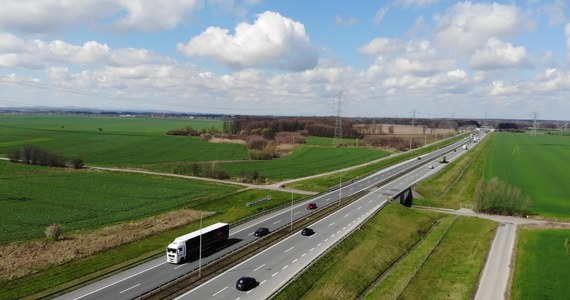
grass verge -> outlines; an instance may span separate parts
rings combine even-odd
[[[520,228],[517,237],[517,251],[513,285],[512,286],[512,299],[566,299],[570,293],[570,287],[568,284],[570,277],[570,229],[526,229]]]
[[[316,262],[276,296],[275,299],[353,299],[359,295],[401,256],[407,253],[436,222],[442,216],[437,213],[409,209],[395,203],[388,205],[361,227],[340,243],[324,256]]]
[[[482,177],[486,156],[495,136],[494,134],[490,134],[487,138],[483,139],[477,146],[470,149],[457,160],[451,163],[436,174],[428,178],[415,186],[414,191],[420,194],[423,198],[414,199],[414,204],[417,205],[458,209],[462,206],[472,207],[474,201],[473,196],[477,182]],[[457,151],[466,151],[462,149]]]
[[[398,299],[471,299],[476,289],[480,273],[484,267],[485,261],[496,231],[496,223],[488,220],[472,218],[459,218],[453,225],[422,267],[416,274]]]
[[[457,219],[457,216],[447,216],[442,219],[422,242],[416,247],[382,278],[377,285],[366,294],[365,299],[397,299],[418,271],[433,252],[440,242]]]

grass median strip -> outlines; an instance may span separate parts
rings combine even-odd
[[[416,247],[385,275],[380,280],[377,285],[366,294],[365,299],[397,299],[418,271],[433,252],[458,217],[454,216],[447,216],[442,219],[421,243]]]

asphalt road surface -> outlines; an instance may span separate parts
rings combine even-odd
[[[314,254],[331,246],[336,237],[329,237],[337,232],[344,235],[355,228],[359,222],[353,220],[362,220],[380,207],[385,199],[410,186],[413,182],[445,165],[433,162],[435,169],[428,169],[427,161],[436,159],[445,154],[449,160],[455,155],[462,153],[461,145],[467,141],[463,140],[423,156],[421,160],[412,159],[382,170],[363,179],[337,190],[319,195],[304,202],[293,206],[292,211],[293,219],[308,218],[313,211],[305,209],[308,202],[316,203],[319,208],[339,201],[340,196],[345,197],[363,190],[373,190],[372,194],[354,203],[345,208],[342,213],[334,213],[336,219],[326,224],[322,222],[314,225],[317,233],[308,239],[297,234],[270,248],[281,250],[282,245],[290,245],[287,249],[293,247],[287,254],[267,257],[268,261],[260,263],[254,266],[248,266],[252,271],[264,264],[278,259],[283,266],[280,283],[293,273],[285,270],[296,264],[301,265],[315,258]],[[132,299],[160,286],[178,277],[198,269],[198,260],[178,265],[166,263],[166,257],[161,257],[84,287],[62,296],[57,299]],[[273,231],[290,225],[291,219],[291,208],[285,208],[230,229],[229,243],[224,247],[203,254],[202,265],[206,264],[228,253],[235,251],[257,239],[252,233],[259,227],[266,227]],[[374,185],[421,164],[425,164],[418,169],[425,173],[414,179],[410,175],[398,180],[398,185],[392,184],[377,191]],[[220,290],[227,286],[227,290],[235,291],[235,282],[237,278],[231,277],[232,284],[226,283],[219,289],[212,292],[209,297],[219,291],[220,299],[226,294]],[[279,273],[273,276],[275,270],[266,278],[261,280],[256,292],[263,290],[268,284],[262,280],[268,280],[273,277],[277,277]],[[335,233],[328,234],[329,230],[323,232],[322,227],[330,227],[336,229]],[[210,291],[218,287],[207,283],[210,287],[200,289]],[[307,254],[301,258],[302,253],[296,253],[306,248]],[[311,241],[320,241],[313,247],[308,247]],[[268,269],[264,266],[256,271]],[[286,261],[285,257],[291,257],[290,261]],[[294,241],[301,244],[294,246]],[[299,255],[293,258],[292,254]],[[275,290],[272,286],[269,290]]]

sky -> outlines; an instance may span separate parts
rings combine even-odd
[[[0,0],[0,107],[50,106],[124,110],[143,110],[251,115],[326,116],[341,114],[350,117],[489,118],[532,119],[535,113],[541,120],[570,120],[570,24],[569,3],[563,0],[478,1],[414,0],[369,1],[307,0],[156,0]]]

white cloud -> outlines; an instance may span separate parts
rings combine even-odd
[[[497,80],[492,82],[489,93],[492,96],[503,96],[514,95],[519,93],[519,86],[517,85],[508,85],[503,82],[504,81]]]
[[[491,38],[487,43],[484,48],[476,50],[476,51],[471,58],[469,64],[472,68],[485,70],[502,69],[527,67],[531,66],[530,60],[527,54],[525,47],[522,46],[518,47],[513,47],[512,43],[507,43],[495,38]]]
[[[341,16],[337,15],[334,19],[335,20],[335,24],[338,25],[346,27],[349,27],[354,25],[358,23],[358,21],[357,19],[352,17],[347,19],[343,19]]]
[[[182,20],[196,10],[201,7],[202,3],[200,0],[167,0],[157,1],[135,0],[122,0],[118,2],[127,15],[114,23],[110,27],[123,31],[129,31],[133,30],[146,32],[169,29],[176,27]]]
[[[111,3],[105,3],[100,0],[68,1],[52,0],[29,0],[25,1],[17,0],[2,0],[0,3],[0,28],[7,30],[11,30],[34,33],[39,32],[48,32],[55,31],[67,26],[81,22],[85,20],[91,20],[116,9],[115,5]]]
[[[395,0],[395,2],[397,5],[401,5],[407,7],[412,7],[410,6],[417,7],[421,7],[439,3],[439,0]]]
[[[387,6],[383,6],[377,11],[373,20],[374,25],[375,24],[378,24],[383,20],[385,16],[388,12],[389,11],[389,7]]]
[[[567,51],[566,55],[567,61],[570,61],[570,23],[566,24],[566,25],[564,29],[566,29],[565,30]]]
[[[127,66],[134,66],[142,64],[157,63],[167,63],[171,61],[169,58],[163,57],[144,49],[124,48],[112,50],[107,44],[103,44],[93,41],[86,42],[81,45],[70,44],[60,40],[44,41],[39,39],[27,40],[23,40],[12,34],[0,34],[0,66],[13,68],[34,69],[41,69],[53,66],[71,65],[89,67],[100,65]]]
[[[553,27],[565,23],[566,20],[565,11],[566,2],[562,0],[557,0],[549,4],[545,5],[538,10],[549,18],[549,26]]]
[[[458,78],[464,79],[466,76],[467,75],[465,71],[461,69],[458,69],[454,70],[449,72],[448,71],[446,75],[451,76]]]
[[[531,26],[518,7],[514,5],[504,5],[496,3],[473,3],[468,1],[459,3],[448,9],[444,15],[436,16],[435,19],[437,23],[436,36],[438,43],[444,48],[449,48],[464,54],[470,54],[476,49],[482,46],[491,38],[510,37],[514,36],[522,30]]]
[[[296,71],[311,69],[317,65],[317,53],[310,44],[308,36],[305,31],[303,24],[282,16],[275,12],[267,11],[257,16],[253,24],[239,23],[236,27],[234,35],[230,34],[227,29],[216,27],[210,27],[199,35],[193,38],[186,44],[178,44],[177,49],[188,56],[206,56],[215,58],[218,62],[231,68],[238,69],[250,67],[270,67]]]
[[[53,32],[82,23],[93,23],[119,30],[154,31],[174,28],[186,17],[202,6],[202,0],[168,0],[158,1],[136,0],[121,0],[117,1],[101,0],[83,0],[79,1],[67,0],[1,0],[0,5],[0,29],[29,33],[46,33]],[[109,25],[108,20],[113,20]]]
[[[386,38],[376,38],[356,50],[360,53],[370,55],[376,55],[388,53],[396,51],[401,48],[400,42]]]

